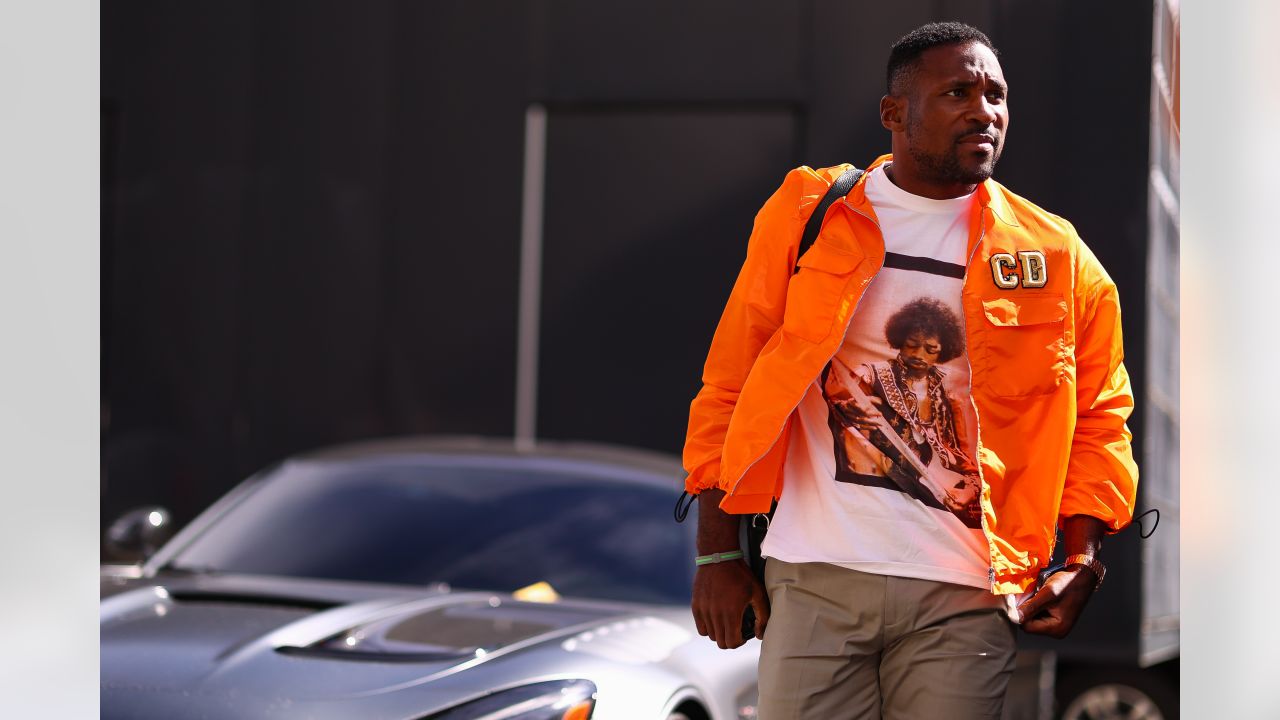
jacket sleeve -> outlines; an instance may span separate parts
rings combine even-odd
[[[691,404],[688,429],[683,452],[683,464],[689,474],[685,483],[685,490],[694,495],[708,488],[722,487],[720,475],[721,451],[740,391],[760,351],[782,322],[787,290],[803,224],[812,205],[819,200],[829,184],[808,168],[799,168],[789,173],[779,189],[768,199],[757,215],[748,243],[746,256],[714,334],[702,374],[702,387]]]
[[[1088,515],[1104,521],[1110,532],[1120,531],[1132,521],[1136,497],[1138,470],[1132,454],[1131,435],[1126,423],[1135,404],[1127,372],[1123,363],[1123,343],[1118,292],[1115,285],[1093,253],[1082,241],[1078,241],[1075,325],[1076,329],[1077,417],[1059,516]]]

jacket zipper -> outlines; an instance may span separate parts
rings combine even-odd
[[[733,495],[741,481],[755,465],[772,451],[780,438],[782,431],[791,415],[803,400],[808,391],[808,384],[805,391],[784,417],[783,426],[776,431],[774,439],[766,450],[748,465],[735,481],[728,494]],[[866,285],[873,279],[883,266],[884,256],[882,251],[880,262],[875,271],[862,285],[862,292],[860,292],[858,301],[853,306],[845,322],[841,337],[846,333],[864,293]],[[841,202],[852,211],[867,219],[880,230],[880,226],[874,219],[858,210],[848,203],[847,198],[841,198]],[[837,343],[836,348],[822,365],[826,366],[838,352],[843,342]],[[883,235],[881,231],[881,242],[883,251]]]
[[[975,456],[974,460],[980,481],[979,496],[980,520],[988,549],[988,581],[990,591],[995,595],[995,579],[993,539],[987,523],[981,499],[987,486],[982,470],[980,458]],[[965,361],[969,369],[970,387],[969,400],[974,412],[977,453],[980,457],[982,447],[981,434],[981,423],[976,402],[973,398],[972,392],[974,376],[972,365],[968,351],[965,352]],[[966,285],[970,265],[985,236],[985,215],[989,208],[984,208],[980,219],[981,227],[979,237],[969,255],[966,265],[962,283]]]

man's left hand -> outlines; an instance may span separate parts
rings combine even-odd
[[[1097,580],[1093,572],[1086,568],[1076,566],[1058,572],[1049,577],[1041,589],[1018,606],[1019,621],[1024,631],[1033,634],[1040,634],[1062,639],[1069,633],[1094,590]]]

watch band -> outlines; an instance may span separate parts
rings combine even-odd
[[[1077,565],[1081,565],[1093,572],[1097,579],[1094,590],[1097,590],[1101,585],[1106,573],[1105,565],[1092,556],[1083,554],[1068,555],[1064,560],[1064,566]]]

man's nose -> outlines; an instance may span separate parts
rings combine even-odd
[[[986,96],[983,95],[978,98],[977,102],[971,105],[970,115],[970,119],[978,123],[989,126],[994,124],[997,120],[999,116],[994,105],[987,101]]]

